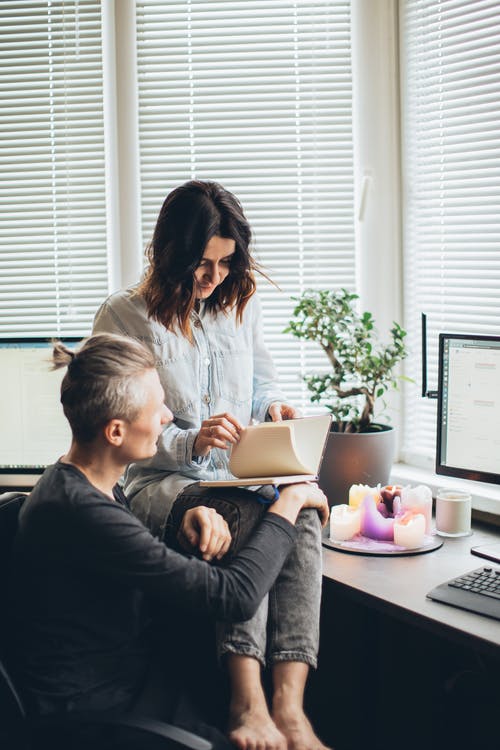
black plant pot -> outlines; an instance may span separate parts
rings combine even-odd
[[[334,424],[328,438],[319,477],[319,484],[327,496],[330,506],[348,502],[349,490],[352,484],[363,484],[371,486],[387,485],[395,454],[395,430],[392,426],[373,424],[367,431],[355,433],[336,432]]]

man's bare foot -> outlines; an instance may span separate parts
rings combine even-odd
[[[261,707],[242,710],[231,707],[228,729],[228,738],[241,750],[274,750],[287,750],[287,741],[284,735],[280,732],[267,710]]]
[[[277,727],[286,737],[288,750],[329,750],[316,735],[310,722],[301,708],[284,706],[277,709],[273,708],[273,718]]]

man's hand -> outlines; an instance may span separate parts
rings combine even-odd
[[[228,413],[223,413],[209,418],[203,421],[199,432],[195,440],[193,447],[193,455],[203,457],[207,455],[211,449],[215,447],[227,450],[228,444],[234,444],[238,442],[240,434],[243,428],[240,422],[232,415]]]
[[[207,561],[214,559],[220,560],[227,552],[231,543],[231,536],[227,522],[215,509],[204,506],[199,506],[190,509],[185,512],[178,535],[179,542],[186,551],[192,551],[193,547],[199,549],[202,554],[202,558]]]
[[[300,418],[302,416],[301,412],[291,405],[279,402],[273,402],[268,409],[268,414],[272,422],[275,422],[284,420]]]

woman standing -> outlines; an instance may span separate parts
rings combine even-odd
[[[187,510],[195,506],[213,507],[228,521],[233,538],[229,556],[235,552],[262,515],[262,505],[251,490],[202,491],[197,483],[201,479],[229,479],[228,450],[251,420],[279,420],[298,416],[294,408],[285,403],[270,356],[263,342],[260,307],[254,275],[258,268],[250,253],[251,229],[236,197],[214,182],[191,181],[170,192],[161,208],[148,254],[149,266],[140,285],[113,295],[98,310],[93,331],[112,331],[136,338],[152,350],[162,385],[167,393],[175,421],[161,435],[157,453],[152,459],[132,464],[127,471],[125,485],[134,512],[159,538],[171,538]],[[229,738],[244,750],[256,747],[322,748],[303,711],[303,695],[309,667],[316,665],[319,636],[319,614],[321,587],[321,552],[320,521],[315,510],[302,511],[297,522],[298,540],[269,596],[251,621],[225,629],[219,641],[219,653],[225,655],[231,686]],[[272,669],[273,693],[270,712],[261,684],[260,667],[269,663]],[[183,544],[197,548],[206,559],[211,558],[196,535],[183,536]]]

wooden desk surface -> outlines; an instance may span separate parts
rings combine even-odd
[[[470,553],[470,546],[500,541],[500,533],[475,523],[472,536],[456,539],[444,539],[444,544],[440,549],[420,555],[383,557],[353,554],[324,548],[324,588],[341,586],[345,594],[384,613],[430,630],[458,642],[500,657],[500,621],[426,599],[426,595],[429,590],[449,579],[484,565],[495,565]]]

